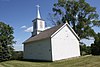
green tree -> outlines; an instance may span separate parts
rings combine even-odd
[[[94,44],[91,44],[91,51],[92,55],[100,55],[100,33],[98,33],[95,37],[95,39]]]
[[[87,55],[91,54],[91,46],[86,46],[86,45],[82,43],[80,46],[80,51],[81,55]]]
[[[99,15],[97,14],[96,9],[96,8],[91,6],[86,2],[84,1],[86,0],[58,0],[58,2],[54,4],[53,10],[54,14],[54,16],[58,18],[59,16],[59,19],[56,19],[56,22],[59,24],[63,22],[64,24],[66,21],[67,20],[70,25],[71,25],[74,30],[82,40],[84,38],[90,39],[88,38],[93,37],[95,36],[95,33],[93,29],[94,26],[100,26],[100,20],[98,20]]]
[[[14,40],[13,42],[14,36],[13,35],[14,31],[13,33],[13,28],[6,24],[2,22],[0,22],[0,61],[9,60],[11,58],[13,49],[12,43],[13,45],[15,42]]]
[[[10,59],[15,60],[22,60],[23,58],[23,51],[13,51],[12,58]]]

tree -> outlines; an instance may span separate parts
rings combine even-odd
[[[22,60],[23,58],[23,51],[13,51],[13,54],[11,59],[14,60]]]
[[[58,3],[55,3],[53,9],[54,15],[55,17],[59,17],[60,20],[56,19],[58,21],[55,21],[59,24],[63,22],[64,24],[66,21],[67,20],[70,25],[71,25],[74,30],[82,40],[84,38],[90,39],[88,38],[93,37],[95,36],[95,33],[93,29],[94,26],[100,26],[100,20],[98,20],[99,15],[97,14],[96,9],[97,8],[90,6],[87,2],[86,4],[85,0],[58,0]]]
[[[12,44],[16,43],[15,42],[14,40],[13,42],[14,36],[13,35],[14,31],[13,33],[13,28],[6,24],[2,22],[0,22],[0,61],[9,60],[10,59],[12,54],[13,48]]]
[[[82,43],[80,46],[80,54],[83,55],[87,55],[91,54],[91,47],[90,46],[86,46],[86,45]]]
[[[91,44],[91,51],[92,55],[100,55],[100,33],[98,33],[95,37],[95,39],[94,44]]]

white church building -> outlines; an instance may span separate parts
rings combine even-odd
[[[45,30],[45,21],[41,19],[40,13],[39,10],[39,6],[36,7],[38,7],[37,10],[37,18],[32,21],[33,23],[33,27],[34,31],[32,32],[32,36],[23,43],[24,45],[24,49],[23,58],[26,59],[37,60],[50,61],[54,61],[58,60],[65,59],[73,57],[77,57],[80,56],[80,52],[79,41],[80,40],[78,36],[67,22],[64,24],[63,24],[56,26],[53,27]]]

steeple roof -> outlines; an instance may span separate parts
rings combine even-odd
[[[36,5],[37,9],[37,18],[40,19],[41,19],[40,12],[39,8],[41,7],[38,5]]]

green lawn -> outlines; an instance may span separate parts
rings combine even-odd
[[[100,56],[83,56],[81,57],[68,59],[59,61],[51,62],[36,62],[22,61],[15,60],[3,62],[0,63],[0,67],[100,67]]]

